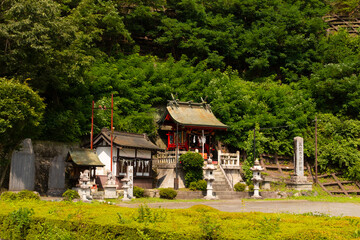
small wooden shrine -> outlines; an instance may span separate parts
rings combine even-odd
[[[165,111],[158,123],[160,126],[159,134],[166,143],[166,149],[169,151],[175,150],[177,146],[176,140],[176,136],[178,136],[178,146],[180,151],[197,151],[200,153],[204,153],[204,159],[206,159],[210,156],[216,154],[215,147],[215,140],[214,136],[216,131],[222,131],[227,130],[228,126],[222,123],[216,118],[211,109],[210,105],[205,102],[199,103],[193,103],[192,101],[186,102],[180,102],[178,99],[169,101]]]
[[[127,166],[134,166],[134,185],[145,188],[152,188],[153,179],[152,172],[152,163],[153,155],[163,150],[150,141],[146,134],[142,134],[128,133],[115,131],[111,132],[109,129],[103,128],[99,134],[94,139],[94,147],[96,150],[97,155],[104,166],[96,168],[96,175],[103,186],[106,181],[108,171],[111,171],[115,177],[120,189],[122,185],[120,181],[126,174],[126,170]],[[113,137],[113,158],[111,161],[111,134]]]

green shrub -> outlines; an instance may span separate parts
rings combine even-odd
[[[204,180],[198,180],[196,184],[196,186],[197,190],[204,191],[207,189],[207,182]]]
[[[30,228],[31,221],[31,217],[34,213],[34,211],[35,210],[24,207],[26,208],[21,208],[10,213],[5,221],[5,223],[6,227],[10,230],[9,233],[9,239],[24,239],[27,235]]]
[[[0,200],[8,201],[12,201],[17,199],[17,194],[13,192],[7,191],[8,192],[4,192],[2,193],[0,198],[2,199]]]
[[[241,192],[245,191],[246,187],[246,184],[244,184],[239,182],[234,185],[234,190],[240,192]]]
[[[63,196],[64,199],[62,200],[67,201],[72,201],[74,199],[79,199],[80,197],[77,191],[75,190],[69,189],[65,191],[62,196]]]
[[[197,183],[195,182],[191,182],[189,186],[189,190],[193,191],[197,190]]]
[[[250,184],[252,185],[248,185],[248,190],[251,192],[255,191],[254,190],[254,185]]]
[[[185,173],[185,186],[188,188],[191,182],[196,182],[199,180],[203,179],[203,170],[202,168],[204,164],[204,160],[200,154],[198,153],[193,153],[189,152],[180,156],[180,162],[182,166]]]
[[[136,186],[134,186],[133,191],[133,195],[137,198],[143,198],[144,196],[144,189],[140,187]]]
[[[149,223],[162,222],[166,219],[167,213],[163,210],[165,209],[153,209],[149,208],[146,204],[144,205],[140,205],[138,209],[138,216],[134,218],[134,220],[140,223],[145,223],[146,225]]]
[[[27,190],[24,190],[20,191],[17,195],[17,199],[22,200],[40,200],[40,196],[36,193],[32,191]]]
[[[169,199],[174,199],[177,195],[177,193],[174,189],[170,188],[161,188],[159,192],[160,198]]]

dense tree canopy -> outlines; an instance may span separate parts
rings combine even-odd
[[[326,34],[327,25],[321,18],[330,13],[355,15],[358,11],[358,1],[320,0],[232,0],[226,1],[172,0],[3,0],[0,5],[0,77],[15,78],[39,93],[46,103],[40,138],[61,141],[77,141],[88,138],[90,126],[91,103],[110,106],[110,96],[114,93],[115,111],[115,129],[124,131],[143,132],[155,136],[157,127],[155,123],[159,106],[164,106],[173,92],[183,101],[193,100],[199,102],[201,97],[206,97],[217,117],[230,126],[229,133],[219,137],[231,147],[250,152],[253,129],[257,127],[258,149],[265,152],[284,154],[292,154],[292,138],[297,135],[304,136],[307,142],[305,148],[307,157],[313,160],[313,120],[316,114],[321,120],[319,134],[320,163],[322,167],[330,165],[334,168],[347,166],[350,177],[360,178],[357,168],[359,128],[360,95],[360,38],[343,30],[333,34]],[[109,125],[109,111],[99,111],[95,113],[95,131]]]
[[[39,126],[45,106],[40,96],[25,84],[22,84],[17,81],[0,78],[0,154],[0,185],[1,187],[6,170],[9,166],[11,152],[13,151],[24,138],[36,136],[39,132]]]

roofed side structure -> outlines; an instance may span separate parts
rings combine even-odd
[[[117,147],[124,148],[132,148],[150,150],[155,151],[159,151],[163,150],[150,141],[146,134],[142,134],[128,133],[115,131],[112,133],[113,135],[113,145]],[[96,144],[102,140],[106,141],[110,146],[111,142],[111,131],[107,128],[103,128],[100,133],[96,136],[94,140],[94,144]]]
[[[68,154],[67,161],[71,161],[78,166],[100,167],[104,166],[104,165],[99,159],[95,151],[88,149],[77,149],[73,150],[70,150]]]
[[[189,127],[208,128],[212,128],[222,130],[227,130],[228,126],[219,121],[215,116],[212,111],[210,105],[205,103],[206,102],[200,103],[194,103],[190,101],[188,102],[182,102],[175,100],[171,100],[168,104],[166,108],[166,112],[158,122],[158,123],[166,125],[171,125],[171,120],[176,123],[183,126]]]

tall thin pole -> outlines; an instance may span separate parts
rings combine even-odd
[[[202,155],[205,160],[204,151],[204,142],[205,138],[204,134],[204,130],[202,130],[202,137],[201,141],[202,145]]]
[[[111,96],[111,169],[110,169],[112,173],[113,165],[113,130],[114,132],[113,125],[113,93]]]
[[[179,186],[177,185],[179,185],[178,176],[178,168],[179,152],[179,147],[178,130],[178,123],[176,123],[176,139],[175,137],[176,145],[176,151],[175,155],[176,165],[176,177],[174,183],[174,189],[177,190]]]
[[[91,126],[91,134],[90,139],[91,145],[91,149],[93,149],[93,132],[94,116],[94,101],[92,101],[92,111]]]
[[[317,118],[315,115],[315,182],[318,183],[318,169],[317,164],[318,166],[317,154],[318,150],[317,152]]]
[[[254,159],[253,159],[255,163],[255,161],[256,157],[255,159],[256,149],[256,144],[255,146],[256,142],[256,130],[254,127],[254,144],[253,142],[254,146]]]

